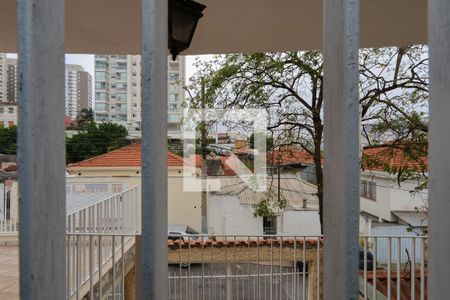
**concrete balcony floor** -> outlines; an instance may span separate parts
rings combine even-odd
[[[19,250],[18,246],[0,246],[0,299],[4,299],[13,300],[20,299],[19,292]]]

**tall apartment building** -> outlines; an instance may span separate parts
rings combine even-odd
[[[5,102],[17,102],[17,60],[8,58],[5,53],[0,53],[0,101]]]
[[[66,65],[65,78],[65,112],[72,120],[76,118],[79,111],[84,108],[88,109],[92,108],[92,78],[90,74],[84,70],[82,66],[78,65],[70,65]],[[17,101],[17,59],[7,58],[6,53],[0,53],[0,102],[5,102],[12,103]]]
[[[67,64],[65,71],[65,112],[72,120],[76,119],[79,111],[85,108],[88,109],[92,108],[92,78],[89,73],[84,71],[83,67],[79,65],[73,65]]]
[[[141,57],[138,55],[95,55],[95,117],[97,121],[109,121],[124,125],[128,130],[131,135],[140,136],[141,120]],[[177,61],[168,61],[168,116],[169,130],[175,130],[179,129],[182,113],[182,104],[184,101],[184,91],[179,81],[184,80],[185,66],[185,58],[180,55]]]
[[[0,53],[0,102],[2,102],[6,101],[6,58],[6,54],[2,53]]]

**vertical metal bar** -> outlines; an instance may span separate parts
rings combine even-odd
[[[260,237],[258,235],[257,240],[257,299],[261,299],[260,286],[260,260],[259,245],[259,241]]]
[[[294,264],[293,281],[293,288],[294,286],[293,293],[293,298],[296,299],[297,299],[297,239],[298,238],[294,237]]]
[[[251,280],[250,273],[250,260],[251,262],[250,253],[250,236],[248,236],[248,238],[247,243],[248,241],[247,250],[247,290],[248,298],[250,298],[250,290],[251,292],[250,285]]]
[[[122,299],[125,299],[125,262],[126,264],[125,258],[124,245],[125,245],[124,241],[124,237],[122,234],[121,239],[121,254],[122,260],[121,279],[121,283]]]
[[[425,238],[422,237],[421,240],[421,258],[420,277],[420,300],[424,300],[425,298],[425,273],[424,268],[425,258]]]
[[[448,281],[448,276],[444,276],[450,268],[450,260],[444,259],[450,252],[450,220],[449,216],[450,206],[448,199],[450,188],[448,181],[450,174],[450,160],[447,155],[450,151],[450,133],[448,119],[450,112],[449,90],[450,74],[450,21],[448,17],[450,13],[450,2],[445,0],[428,0],[429,12],[428,19],[429,24],[428,29],[430,61],[430,92],[429,143],[429,260],[429,275],[428,282],[430,299],[446,299],[450,293],[450,285]]]
[[[202,282],[202,300],[205,300],[205,272],[204,255],[204,250],[205,252],[204,243],[204,237],[202,234],[202,254],[201,252],[202,261],[201,266],[202,264],[202,274],[201,278]]]
[[[320,300],[320,237],[317,237],[317,258],[316,256],[317,264],[317,292],[316,290],[317,295],[317,299]]]
[[[325,159],[324,168],[324,201],[323,205],[324,245],[324,299],[358,299],[359,295],[358,261],[359,207],[359,138],[360,134],[359,117],[358,69],[359,29],[359,0],[324,0],[324,7],[324,154]]]
[[[377,298],[377,239],[375,236],[373,239],[373,252],[374,250],[373,257],[373,280],[372,285],[373,283],[372,292],[372,299],[376,300]]]
[[[18,146],[17,150],[19,171],[20,211],[19,259],[20,265],[20,298],[25,300],[30,299],[66,299],[66,267],[65,234],[66,230],[65,179],[65,139],[64,116],[64,78],[64,1],[34,0],[17,0],[17,36],[19,57],[18,64],[18,102],[20,123],[18,129]]]
[[[279,258],[279,265],[280,271],[279,269],[280,276],[279,287],[279,294],[281,300],[282,298],[282,276],[283,272],[282,259],[282,250],[283,238],[281,235],[280,240]]]
[[[306,298],[306,291],[307,293],[306,286],[306,262],[307,264],[306,259],[306,237],[303,237],[303,254],[302,252],[303,257],[303,261],[302,280],[302,289],[303,295],[302,299],[305,300]]]
[[[388,254],[387,252],[388,258],[388,266],[387,264],[388,272],[388,279],[387,286],[388,294],[387,296],[388,300],[391,300],[391,262],[392,258],[391,251],[391,237],[388,237]]]
[[[144,299],[158,299],[163,300],[167,298],[168,278],[168,268],[167,261],[162,257],[167,257],[167,133],[167,79],[168,1],[162,0],[142,0],[142,37],[141,41],[142,69],[142,182],[142,265],[142,282],[146,282],[141,286],[142,292],[140,296]]]
[[[93,287],[94,285],[93,284],[94,264],[94,260],[93,235],[90,235],[89,238],[89,290],[90,300],[93,300],[94,298],[93,291],[94,293]]]
[[[66,293],[67,297],[70,297],[70,285],[71,273],[70,264],[71,244],[70,246],[71,239],[71,235],[67,235],[66,258]]]
[[[411,270],[411,299],[415,299],[415,284],[416,276],[415,268],[416,250],[416,238],[414,237],[411,238],[412,242],[412,251]]]
[[[367,237],[364,237],[363,241],[364,245],[363,244],[364,248],[364,283],[363,287],[364,291],[364,300],[367,300]]]
[[[400,299],[401,295],[401,274],[400,270],[401,258],[401,239],[399,236],[397,239],[397,279],[397,299]]]
[[[100,234],[98,237],[98,264],[99,282],[99,299],[102,299],[103,294],[102,293],[102,274],[102,263],[103,265],[102,256],[102,237]]]
[[[273,237],[270,237],[270,255],[271,259],[270,264],[270,300],[274,299],[273,298]]]
[[[112,288],[113,300],[115,300],[116,297],[115,296],[116,289],[115,283],[116,283],[115,279],[116,275],[116,271],[115,266],[116,262],[115,251],[115,235],[113,235],[112,238]]]
[[[80,283],[80,270],[81,264],[80,257],[81,259],[80,241],[80,235],[77,235],[76,238],[76,279],[75,283],[76,295],[76,299],[80,299],[79,295]]]

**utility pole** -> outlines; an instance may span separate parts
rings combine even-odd
[[[207,171],[207,128],[205,118],[206,101],[205,97],[205,83],[203,77],[201,80],[201,105],[202,113],[201,111],[202,120],[200,126],[201,138],[200,142],[202,159],[201,162],[201,177],[202,181],[201,204],[201,229],[202,233],[207,233],[208,229],[207,228],[207,185],[206,187]]]

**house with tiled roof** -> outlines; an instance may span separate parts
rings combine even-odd
[[[267,191],[253,191],[243,180],[236,176],[220,176],[220,188],[212,192],[208,198],[208,232],[216,235],[227,234],[257,235],[270,234],[297,235],[311,236],[320,234],[319,205],[316,186],[296,177],[283,175],[280,179],[280,185],[278,189],[278,180],[268,175],[266,183]],[[284,208],[274,208],[273,216],[255,216],[255,206],[271,197],[274,202],[278,201],[278,190],[280,191],[280,197],[285,203]]]
[[[366,147],[362,150],[361,169],[360,203],[361,215],[361,231],[367,233],[384,233],[390,225],[398,233],[404,233],[412,228],[427,228],[427,215],[425,207],[427,203],[428,195],[427,189],[413,192],[423,181],[419,180],[400,180],[398,171],[403,172],[412,172],[416,174],[427,174],[428,159],[424,157],[411,158],[401,149],[386,145],[377,147]],[[292,146],[275,149],[267,154],[267,164],[282,165],[300,164],[303,168],[291,171],[301,178],[314,183],[315,173],[313,158],[311,154],[297,147]]]
[[[377,147],[367,147],[363,149],[361,163],[360,207],[362,219],[362,231],[374,234],[385,234],[394,230],[396,234],[406,233],[412,229],[419,231],[427,230],[427,208],[428,192],[426,188],[417,190],[418,187],[425,183],[424,175],[427,176],[428,162],[427,157],[410,157],[400,148],[390,147],[385,145]],[[413,178],[403,180],[406,174],[418,175]]]
[[[101,176],[105,175],[114,176],[133,176],[140,175],[141,169],[142,148],[140,143],[135,143],[116,150],[69,165],[68,169],[75,172],[80,176]],[[184,159],[181,157],[169,151],[168,150],[167,155],[168,176],[178,176],[183,174]]]
[[[137,186],[140,190],[141,184],[141,169],[142,149],[141,144],[137,143],[76,163],[67,166],[68,171],[75,175],[67,178],[67,182],[72,183],[99,182],[97,183],[114,182],[122,182],[129,186]],[[183,187],[184,178],[196,176],[196,171],[191,172],[192,168],[184,168],[185,160],[181,157],[169,151],[168,150],[167,155],[168,185],[168,219],[170,223],[190,225],[189,226],[199,231],[201,230],[201,196],[200,192],[190,191],[185,191]]]

